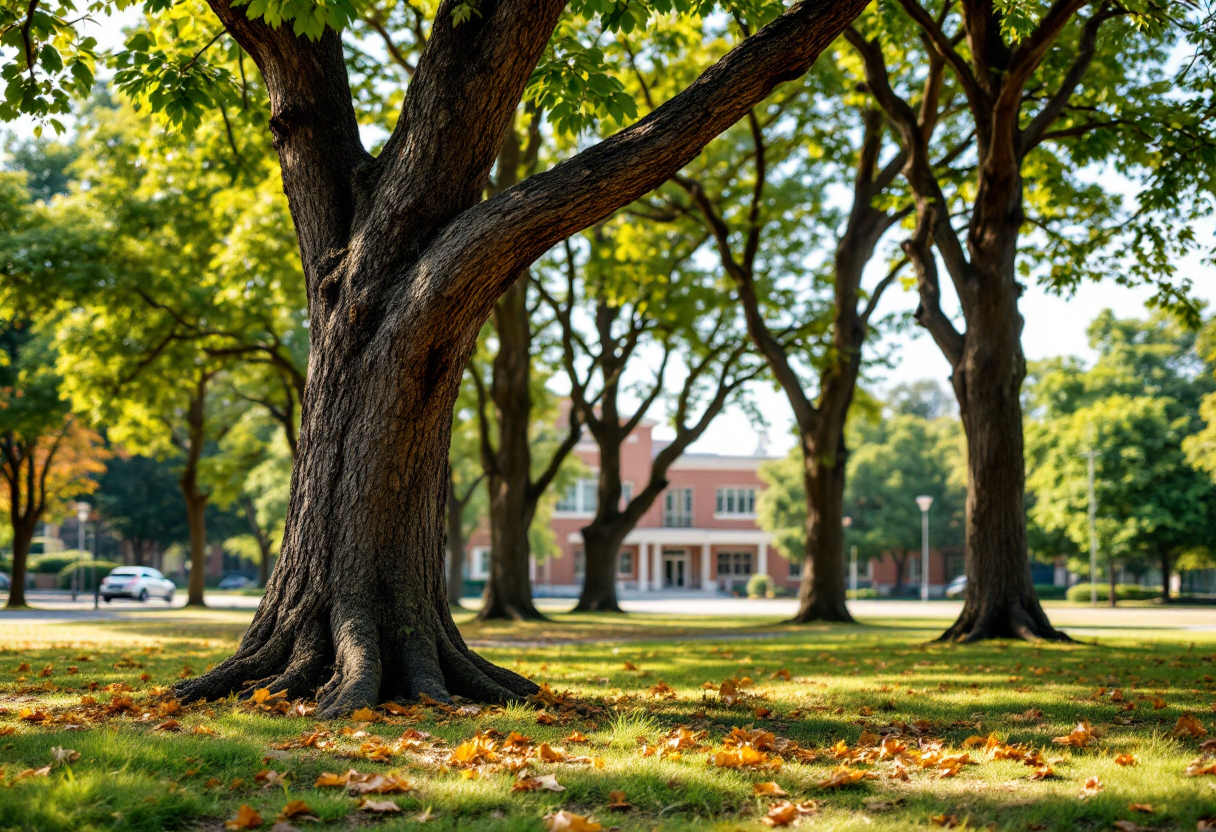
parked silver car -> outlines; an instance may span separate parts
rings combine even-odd
[[[100,593],[103,600],[108,602],[117,597],[131,598],[143,602],[152,597],[159,597],[168,602],[172,602],[176,588],[174,583],[168,580],[157,570],[145,567],[120,567],[111,571],[101,582]]]

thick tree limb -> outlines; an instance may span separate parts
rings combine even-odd
[[[707,143],[737,121],[782,81],[802,75],[815,59],[865,6],[865,0],[805,0],[741,43],[690,86],[637,123],[546,172],[540,173],[476,206],[444,230],[427,259],[446,265],[443,270],[421,266],[427,274],[448,276],[427,286],[430,295],[476,301],[481,309],[503,291],[506,277],[528,264],[555,243],[591,225],[661,184],[691,160]]]
[[[1044,139],[1050,126],[1056,122],[1066,109],[1069,100],[1081,83],[1088,70],[1096,51],[1096,41],[1101,25],[1107,20],[1125,14],[1124,10],[1115,8],[1107,1],[1086,21],[1079,39],[1076,54],[1060,86],[1022,132],[1019,138],[1019,152],[1023,157]]]

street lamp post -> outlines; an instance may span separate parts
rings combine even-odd
[[[75,507],[78,521],[78,543],[76,560],[73,569],[71,585],[73,602],[77,600],[81,578],[81,559],[85,549],[85,524],[91,511],[91,505],[85,502],[77,502]]]
[[[933,496],[923,495],[916,498],[916,502],[922,513],[922,552],[921,575],[921,601],[929,601],[929,525],[928,513],[933,501]]]

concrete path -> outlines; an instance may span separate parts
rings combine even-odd
[[[1216,608],[1195,606],[1095,608],[1050,601],[1044,605],[1054,624],[1077,636],[1098,636],[1129,629],[1183,632],[1216,632]],[[145,615],[162,620],[177,617],[166,613],[182,609],[186,600],[180,594],[170,606],[154,599],[145,603],[117,600],[93,610],[91,595],[73,602],[68,592],[37,591],[27,597],[35,609],[0,613],[0,632],[6,624],[103,620],[137,620]],[[780,620],[790,618],[797,609],[796,599],[754,599],[662,594],[623,600],[621,605],[628,613],[719,617],[727,627],[731,620],[764,617]],[[860,600],[847,604],[853,615],[862,621],[881,625],[882,621],[924,621],[927,626],[946,626],[963,608],[960,601]],[[208,592],[207,601],[209,611],[242,613],[251,616],[261,598],[233,593]],[[572,599],[537,598],[537,606],[544,611],[556,613],[568,611],[574,603]],[[464,605],[475,610],[480,599],[465,598]],[[0,594],[0,606],[7,598]]]

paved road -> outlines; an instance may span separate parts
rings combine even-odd
[[[1186,632],[1216,631],[1216,607],[1171,606],[1161,607],[1092,608],[1056,602],[1045,605],[1054,623],[1076,635],[1101,635],[1128,628]],[[28,595],[35,610],[0,612],[0,631],[6,623],[134,619],[147,615],[163,620],[169,610],[180,610],[186,601],[180,594],[171,606],[159,601],[140,602],[116,600],[94,611],[91,596],[72,601],[69,593],[40,591]],[[732,619],[755,617],[790,618],[798,607],[795,599],[758,600],[658,593],[621,601],[627,612],[718,617],[726,624]],[[864,621],[901,620],[905,621],[926,620],[936,626],[959,615],[961,601],[889,601],[860,600],[848,603],[853,615]],[[207,595],[209,609],[252,615],[261,598],[254,596],[214,592]],[[540,609],[553,612],[567,611],[572,605],[572,599],[536,599]],[[467,607],[475,608],[478,599],[464,599]]]

